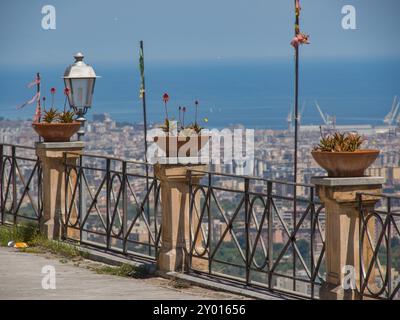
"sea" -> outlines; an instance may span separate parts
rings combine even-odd
[[[195,121],[195,100],[199,101],[197,121],[204,126],[211,128],[220,128],[240,124],[248,128],[285,129],[288,125],[287,118],[293,108],[294,100],[294,61],[290,59],[273,59],[264,61],[242,60],[230,61],[160,62],[146,61],[145,75],[147,102],[147,115],[149,123],[161,123],[166,116],[162,97],[164,93],[168,93],[170,99],[167,105],[169,117],[179,119],[178,106],[186,107],[185,123]],[[322,125],[322,118],[315,105],[316,100],[325,114],[336,117],[337,125],[365,125],[382,126],[384,117],[391,111],[394,96],[400,95],[400,59],[307,59],[300,62],[300,75],[299,79],[301,122],[307,125]],[[143,123],[142,103],[139,97],[140,77],[138,64],[134,62],[117,64],[98,63],[93,66],[100,77],[96,81],[93,104],[87,115],[88,121],[97,113],[108,113],[112,119],[119,122]],[[66,65],[39,66],[0,66],[0,117],[7,119],[32,119],[35,106],[31,105],[17,111],[16,106],[31,98],[35,92],[35,88],[27,88],[27,84],[34,79],[36,72],[40,72],[42,79],[41,95],[46,97],[46,109],[52,105],[50,87],[55,87],[54,106],[61,110],[64,106],[63,85],[62,76]]]

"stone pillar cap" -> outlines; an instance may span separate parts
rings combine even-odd
[[[43,149],[67,149],[84,148],[85,144],[83,141],[74,141],[72,142],[36,142],[35,144],[36,148]]]
[[[380,185],[385,183],[385,177],[375,176],[353,177],[344,177],[338,178],[322,176],[311,177],[311,184],[319,186],[326,186],[330,187],[341,186],[351,186],[374,185]]]

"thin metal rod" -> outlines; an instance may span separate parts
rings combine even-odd
[[[147,122],[146,101],[146,92],[145,85],[144,64],[144,52],[143,41],[140,41],[140,45],[141,65],[141,69],[142,67],[141,74],[141,85],[143,90],[142,93],[142,101],[143,111],[144,131],[144,136],[145,156],[145,162],[147,162],[147,151],[148,147],[147,140]]]
[[[145,155],[144,157],[146,165],[146,189],[147,195],[149,188],[149,171],[147,161],[148,163],[147,154],[148,149],[147,134],[147,121],[146,98],[146,89],[145,85],[144,64],[144,47],[142,39],[140,42],[140,57],[141,79],[142,98],[143,114],[143,119],[144,141]],[[151,221],[149,203],[150,203],[148,198],[146,205],[146,213],[148,222],[151,226]],[[151,255],[151,246],[149,246],[149,255]],[[150,242],[150,233],[149,235],[149,244]]]
[[[295,126],[294,149],[294,178],[293,180],[295,184],[297,183],[298,159],[298,117],[299,79],[299,44],[295,48],[295,120]],[[293,198],[293,225],[295,226],[297,223],[297,187],[298,186],[294,185]],[[295,7],[295,35],[296,37],[299,31],[300,21],[299,14],[296,8],[296,0],[294,1]],[[293,275],[295,278],[296,272],[296,254],[294,249],[293,251]],[[296,287],[296,282],[294,279],[293,284],[294,291]],[[295,243],[296,239],[294,237],[293,242]]]
[[[39,95],[41,88],[41,82],[40,73],[38,73],[36,74],[37,78],[37,92]],[[37,120],[39,122],[41,122],[40,116],[41,110],[40,99],[40,95],[38,96],[37,105],[38,103],[37,108],[39,111],[39,116]],[[38,134],[39,140],[40,143],[42,140],[41,136],[39,135]]]

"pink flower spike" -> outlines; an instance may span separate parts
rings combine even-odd
[[[296,36],[292,39],[291,44],[294,48],[298,48],[299,44],[299,40],[298,40],[297,36]]]

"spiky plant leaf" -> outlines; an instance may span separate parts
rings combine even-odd
[[[364,141],[363,137],[356,133],[343,133],[338,132],[322,136],[320,141],[318,145],[314,147],[314,151],[329,152],[354,152],[360,149],[362,144]]]
[[[46,111],[45,112],[43,117],[43,121],[47,123],[51,123],[55,122],[58,118],[58,114],[56,109],[52,108],[50,110]]]
[[[65,111],[67,112],[63,112],[58,115],[58,120],[59,118],[60,123],[72,123],[74,120],[75,113],[71,111]]]

